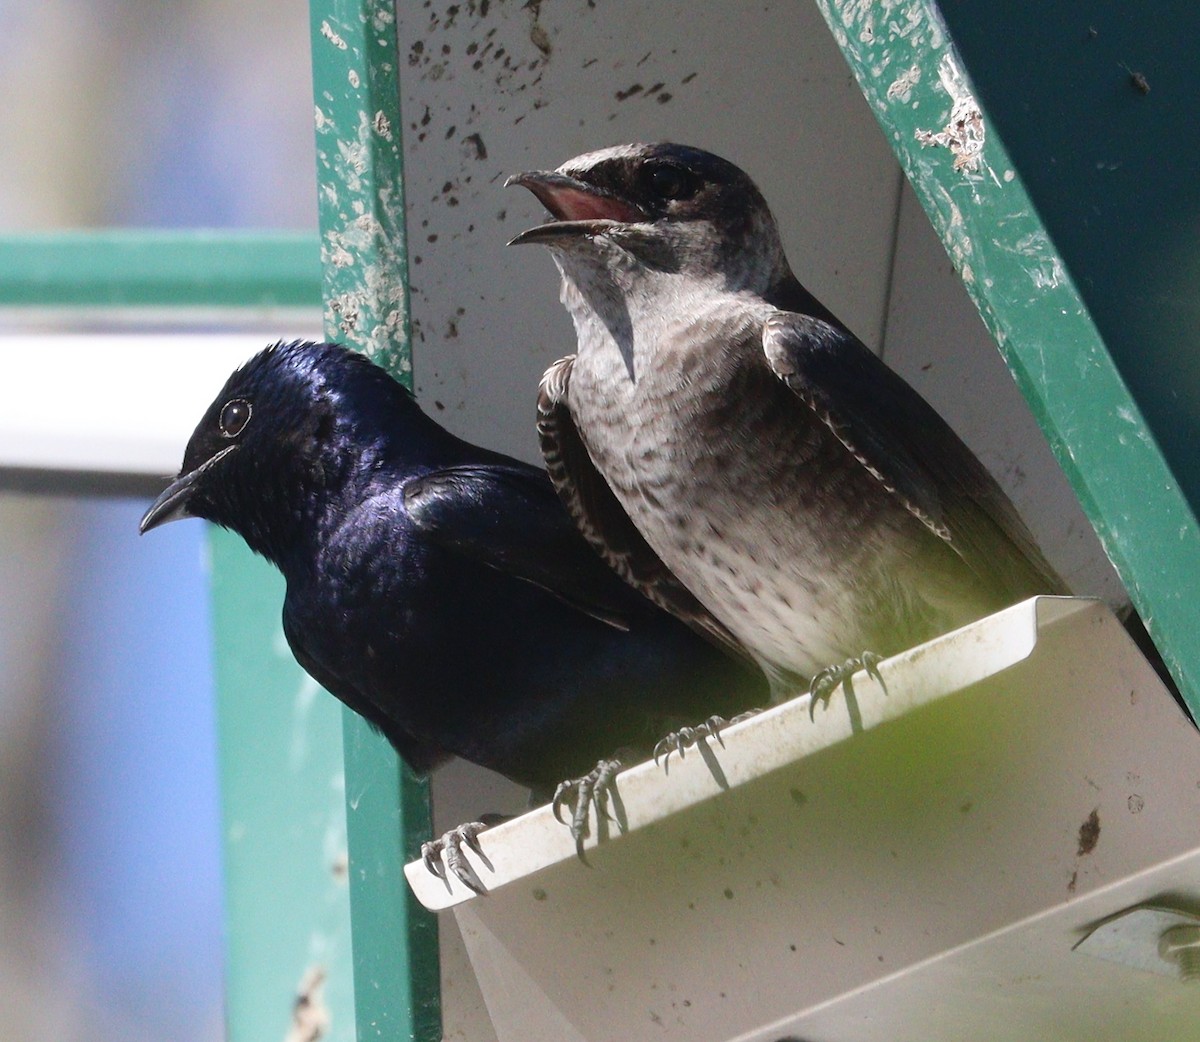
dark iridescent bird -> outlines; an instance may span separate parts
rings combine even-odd
[[[408,391],[368,359],[337,345],[296,342],[267,348],[234,372],[199,423],[187,446],[181,474],[150,507],[139,526],[143,532],[180,517],[201,517],[231,529],[280,569],[286,580],[282,626],[297,660],[317,681],[377,728],[415,771],[424,773],[454,755],[491,769],[545,797],[562,781],[584,775],[623,747],[646,751],[669,729],[715,714],[733,714],[765,696],[766,683],[756,669],[727,657],[617,579],[579,535],[541,469],[466,443],[425,417]],[[446,863],[457,857],[458,840],[474,841],[469,828],[451,839]],[[476,887],[468,864],[460,878]]]
[[[622,576],[700,631],[751,654],[769,675],[775,697],[793,696],[814,683],[819,696],[857,669],[1033,595],[1067,593],[1002,489],[942,418],[799,283],[788,266],[775,220],[758,189],[740,169],[710,153],[676,144],[633,144],[582,155],[552,172],[529,172],[509,180],[532,191],[554,218],[512,241],[548,245],[562,276],[561,298],[576,326],[579,350],[548,369],[539,392],[539,428],[550,475],[581,530]]]

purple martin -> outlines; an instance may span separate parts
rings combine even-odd
[[[295,342],[268,347],[235,371],[204,415],[187,445],[181,472],[146,512],[139,525],[142,533],[174,519],[197,516],[232,530],[281,570],[286,582],[282,627],[298,663],[323,686],[380,731],[414,772],[425,773],[454,755],[491,769],[546,797],[565,779],[586,779],[564,794],[575,805],[577,842],[587,828],[588,781],[598,763],[623,748],[647,752],[668,729],[714,713],[735,714],[765,696],[766,682],[758,670],[719,651],[617,578],[576,531],[543,470],[459,440],[426,416],[403,386],[363,356],[337,345]],[[472,824],[445,836],[447,865],[472,888],[482,888],[457,850],[484,826]]]
[[[584,535],[624,578],[708,637],[748,652],[767,673],[776,699],[811,690],[816,703],[855,670],[1031,596],[1068,593],[998,484],[943,419],[800,284],[788,265],[775,219],[755,184],[738,167],[706,151],[674,144],[631,144],[582,155],[551,172],[520,173],[509,180],[532,191],[553,218],[512,241],[547,245],[562,276],[561,298],[575,325],[579,349],[547,370],[540,387],[538,410],[541,443],[551,477]]]

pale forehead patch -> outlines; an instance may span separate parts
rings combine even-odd
[[[602,162],[609,160],[634,159],[642,157],[651,146],[644,143],[628,143],[591,152],[572,158],[560,166],[556,172],[569,175],[586,171]]]

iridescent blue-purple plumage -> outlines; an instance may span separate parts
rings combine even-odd
[[[383,733],[414,770],[424,772],[455,755],[489,768],[542,794],[625,746],[648,751],[668,729],[718,713],[729,715],[761,701],[766,684],[755,670],[722,654],[618,580],[578,535],[542,470],[458,440],[422,413],[407,390],[367,359],[336,345],[291,342],[266,349],[234,373],[202,419],[187,447],[182,473],[143,518],[143,531],[180,516],[202,517],[238,532],[253,549],[277,565],[286,579],[283,626],[296,659],[321,684]]]

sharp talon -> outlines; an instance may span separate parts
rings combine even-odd
[[[589,864],[584,853],[584,842],[589,834],[589,813],[592,794],[590,790],[589,775],[580,781],[577,790],[577,800],[569,829],[575,841],[575,847],[577,856],[585,865]]]
[[[724,749],[725,744],[722,734],[724,728],[743,721],[760,713],[761,709],[753,709],[737,714],[731,720],[715,714],[694,727],[684,726],[662,738],[654,747],[654,757],[656,765],[662,755],[664,772],[669,774],[670,754],[676,751],[682,761],[687,748],[695,747],[722,789],[729,787],[708,741],[712,739]]]
[[[450,886],[449,881],[446,876],[445,869],[441,859],[442,840],[423,842],[421,849],[423,862],[430,873],[444,882],[449,890]]]
[[[671,753],[678,751],[678,734],[673,732],[667,735],[655,744],[653,752],[653,758],[656,765],[658,765],[660,756],[664,757],[664,769],[669,768],[669,760]]]
[[[494,867],[483,851],[477,837],[490,826],[481,821],[465,823],[443,834],[440,838],[423,843],[421,849],[422,860],[429,872],[444,882],[448,892],[452,891],[449,875],[451,874],[465,886],[478,895],[486,895],[488,891],[462,850],[463,842],[476,853],[485,867],[490,871],[495,871]]]
[[[490,826],[482,822],[475,822],[459,827],[462,837],[469,847],[478,857],[482,863],[489,871],[494,872],[494,867],[485,853],[478,839],[479,833],[486,830]]]
[[[447,848],[446,857],[446,863],[447,867],[461,883],[478,895],[482,896],[487,893],[487,889],[461,851],[460,847],[455,844]]]
[[[604,839],[608,830],[602,827],[607,822],[615,822],[623,831],[625,827],[614,779],[624,766],[618,759],[601,760],[592,771],[580,778],[562,782],[556,791],[553,803],[553,811],[557,820],[567,826],[575,843],[576,854],[585,865],[589,864],[584,852],[584,842],[591,833],[590,818],[594,807],[598,839]],[[566,821],[563,811],[568,806],[571,812],[570,821]],[[617,813],[615,817],[609,811],[610,800]]]
[[[879,664],[883,661],[882,656],[874,653],[865,652],[862,657],[863,668],[871,678],[878,682],[886,696],[887,692],[886,684],[878,668]]]
[[[859,657],[848,659],[842,664],[825,668],[815,674],[809,683],[810,704],[809,708],[810,720],[815,720],[816,703],[821,702],[828,706],[837,687],[842,687],[849,701],[854,701],[855,695],[852,680],[854,674],[861,669],[880,684],[886,695],[886,686],[878,668],[879,663],[883,661],[882,656],[865,650]]]
[[[721,729],[729,725],[729,721],[719,715],[709,716],[704,725],[713,739],[723,748],[725,747],[724,739],[721,734]]]
[[[564,781],[557,786],[552,801],[552,808],[554,816],[561,824],[567,824],[561,812],[563,805],[570,802],[571,795],[578,787],[578,781]]]

